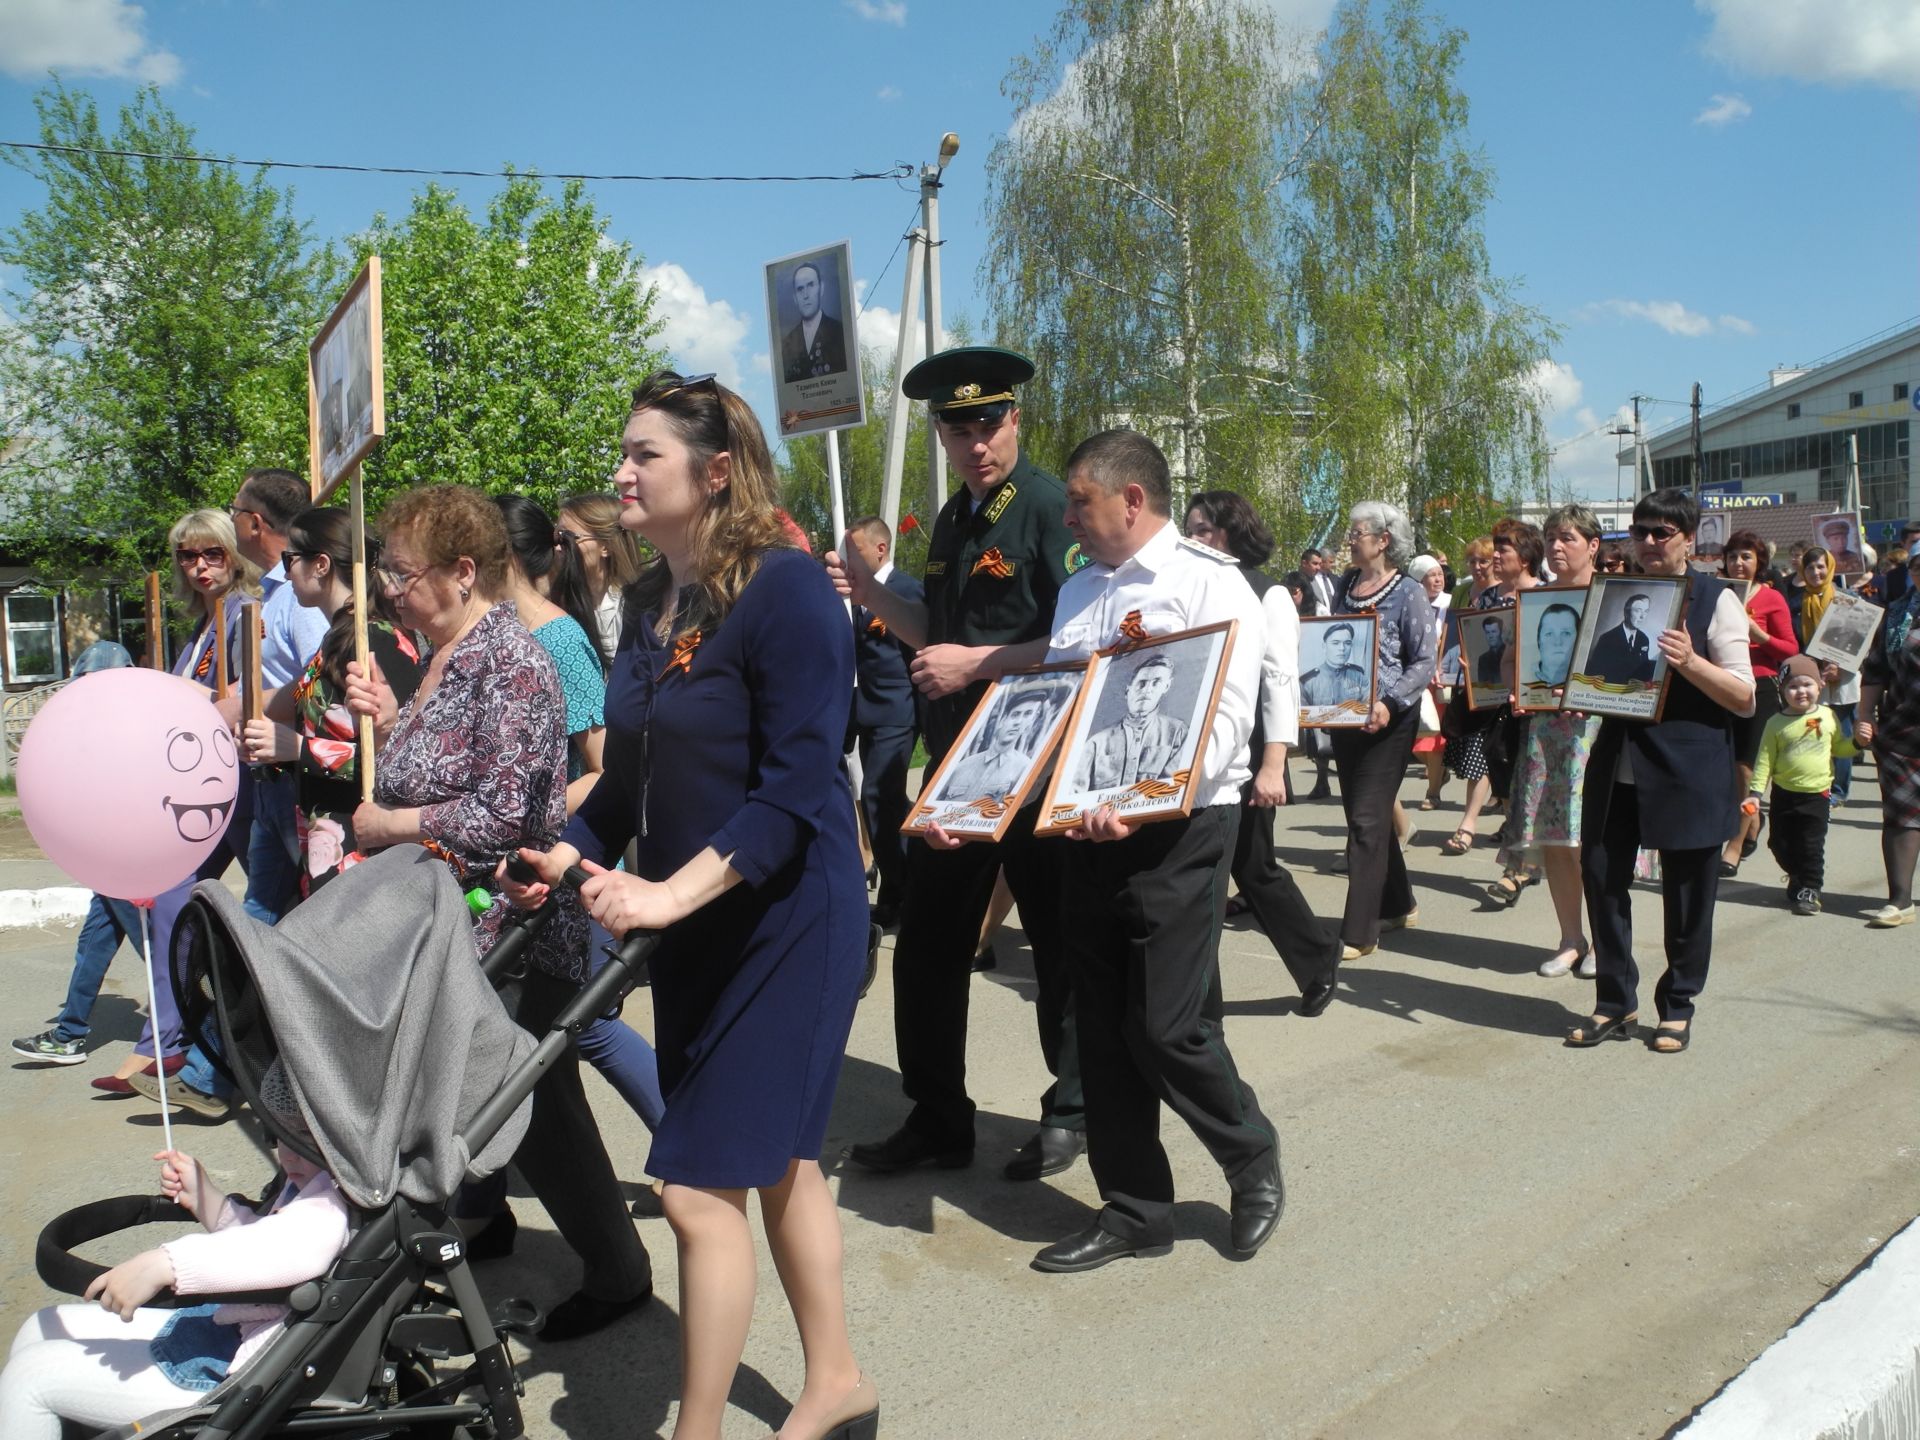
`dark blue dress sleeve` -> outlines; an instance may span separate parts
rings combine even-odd
[[[713,834],[710,844],[749,885],[759,886],[793,860],[821,829],[826,807],[843,799],[842,746],[853,695],[854,644],[846,613],[821,569],[796,551],[770,554],[742,595],[733,617],[745,624],[745,675],[759,762],[744,804]]]

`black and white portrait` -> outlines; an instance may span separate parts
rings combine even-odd
[[[1470,710],[1496,708],[1507,700],[1512,682],[1515,610],[1510,606],[1499,609],[1461,611],[1459,619],[1463,658]]]
[[[1040,775],[1056,746],[1087,667],[1081,664],[1005,676],[988,689],[937,772],[930,778],[902,829],[908,834],[920,833],[935,825],[960,838],[999,838]]]
[[[1521,712],[1556,711],[1561,705],[1560,691],[1568,683],[1581,620],[1589,593],[1588,587],[1535,587],[1519,592],[1514,623],[1514,691]]]
[[[1850,576],[1863,574],[1867,568],[1858,520],[1854,514],[1833,514],[1815,519],[1813,543],[1827,551],[1831,559],[1831,572],[1836,575]]]
[[[1225,669],[1234,627],[1226,624],[1185,631],[1095,659],[1056,768],[1038,831],[1069,829],[1093,810],[1108,804],[1130,820],[1162,819],[1186,813]]]
[[[1301,702],[1301,726],[1311,728],[1333,728],[1365,725],[1372,709],[1376,683],[1377,617],[1370,615],[1301,617],[1298,661]]]
[[[1564,709],[1617,718],[1652,720],[1660,717],[1669,669],[1657,643],[1659,635],[1678,624],[1689,583],[1685,576],[1600,575],[1591,584],[1565,692]]]
[[[781,257],[765,265],[768,331],[780,435],[788,436],[848,428],[865,422],[865,398],[857,333],[857,305],[852,282],[850,246],[845,242]]]
[[[1814,659],[1835,665],[1846,672],[1858,672],[1862,667],[1885,612],[1869,600],[1857,594],[1836,589],[1804,651]]]
[[[375,256],[356,278],[310,348],[310,456],[316,504],[377,446],[384,434],[383,353],[380,332],[380,270]]]

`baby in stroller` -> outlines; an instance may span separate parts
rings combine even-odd
[[[287,1146],[275,1145],[275,1157],[285,1177],[270,1205],[261,1211],[216,1190],[197,1160],[176,1150],[161,1153],[160,1191],[199,1220],[208,1233],[185,1236],[142,1253],[95,1278],[85,1292],[89,1304],[65,1304],[38,1311],[21,1326],[0,1379],[0,1434],[12,1440],[60,1440],[63,1418],[94,1426],[117,1426],[192,1403],[265,1347],[284,1326],[286,1305],[207,1305],[168,1309],[145,1304],[166,1288],[180,1295],[287,1288],[324,1274],[349,1239],[349,1209],[330,1174]],[[311,1140],[311,1132],[278,1060],[263,1076],[259,1097],[281,1130]]]

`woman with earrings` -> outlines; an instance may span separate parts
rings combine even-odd
[[[853,693],[853,643],[845,612],[823,570],[794,545],[777,512],[777,478],[764,436],[745,401],[712,378],[657,372],[636,389],[615,477],[624,527],[648,540],[656,553],[626,594],[626,623],[609,685],[607,770],[557,846],[524,850],[544,883],[508,889],[519,903],[536,903],[572,863],[594,872],[581,892],[594,918],[614,932],[661,930],[651,963],[660,1070],[667,1105],[646,1168],[665,1181],[662,1204],[680,1249],[683,1388],[674,1431],[677,1440],[717,1440],[753,1311],[756,1260],[746,1205],[756,1191],[775,1264],[800,1333],[806,1376],[781,1440],[867,1440],[878,1431],[878,1392],[858,1367],[847,1332],[838,1213],[818,1160],[865,962],[868,911],[851,795],[840,756]],[[636,872],[606,870],[631,840],[638,844]]]
[[[298,766],[297,825],[301,848],[301,893],[303,898],[362,857],[352,821],[360,799],[358,724],[346,708],[347,668],[354,654],[351,516],[338,508],[316,508],[303,512],[292,524],[283,558],[289,583],[301,605],[322,611],[331,621],[323,643],[296,684],[277,691],[265,717],[244,723],[241,746],[248,763]],[[378,586],[370,587],[369,650],[398,703],[404,704],[419,683],[420,657],[411,637],[394,626],[395,613]]]
[[[1736,778],[1735,725],[1755,709],[1749,618],[1735,587],[1712,575],[1693,572],[1679,623],[1656,638],[1667,671],[1665,704],[1657,723],[1602,719],[1588,763],[1582,794],[1582,870],[1597,973],[1593,1014],[1568,1034],[1566,1044],[1581,1048],[1631,1036],[1638,1014],[1638,970],[1633,953],[1631,889],[1638,850],[1643,846],[1660,852],[1667,966],[1654,992],[1660,1019],[1648,1047],[1660,1055],[1684,1052],[1691,1044],[1695,999],[1704,987],[1711,955],[1721,847],[1737,832],[1742,801]],[[1635,505],[1630,533],[1640,574],[1687,577],[1700,510],[1689,491],[1670,487],[1642,496]]]

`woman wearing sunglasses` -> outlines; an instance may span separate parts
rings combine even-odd
[[[1582,868],[1596,964],[1596,999],[1591,1017],[1570,1033],[1566,1043],[1579,1048],[1629,1036],[1638,1017],[1638,969],[1633,956],[1630,891],[1639,847],[1660,852],[1667,966],[1654,992],[1660,1021],[1649,1043],[1655,1053],[1678,1054],[1690,1045],[1695,999],[1704,987],[1709,965],[1721,846],[1738,831],[1741,799],[1735,765],[1735,728],[1755,707],[1749,620],[1738,590],[1715,576],[1695,572],[1679,627],[1662,632],[1656,643],[1668,673],[1665,706],[1656,724],[1605,718],[1594,741],[1583,790]],[[1644,496],[1636,503],[1630,532],[1639,570],[1648,575],[1685,576],[1698,523],[1698,505],[1687,491],[1668,488]]]

